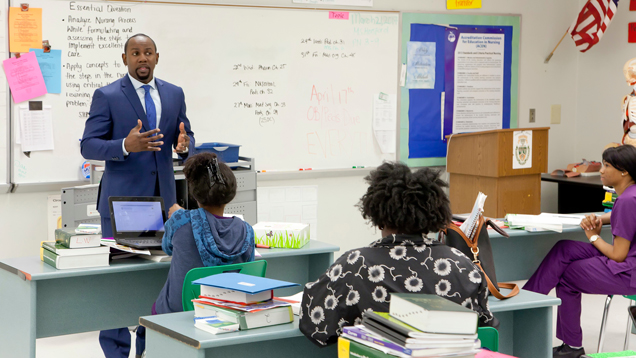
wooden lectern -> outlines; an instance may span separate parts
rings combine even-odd
[[[507,213],[524,214],[539,214],[541,203],[541,172],[547,172],[548,148],[548,126],[539,128],[505,129],[452,135],[449,140],[447,159],[447,169],[449,177],[451,209],[453,213],[470,213],[480,190],[488,196],[484,208],[484,216],[502,219]],[[513,132],[525,130],[532,130],[532,168],[513,169],[513,159],[514,153]]]

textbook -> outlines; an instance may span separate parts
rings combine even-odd
[[[356,341],[350,337],[346,338],[341,335],[338,339],[338,358],[392,358],[399,357],[408,358],[413,356],[392,350],[384,349],[377,349],[366,345],[359,341]],[[465,354],[460,353],[454,354],[453,353],[447,354],[431,355],[428,357],[444,357],[467,358],[474,358],[477,351],[476,349]]]
[[[221,320],[218,317],[212,316],[208,317],[194,318],[194,325],[195,327],[213,334],[227,333],[236,331],[240,328],[238,324]]]
[[[201,285],[200,296],[201,297],[227,302],[232,302],[246,304],[251,304],[271,300],[273,296],[273,292],[272,290],[260,292],[255,294],[251,294],[239,291],[223,288]]]
[[[195,318],[197,317],[216,316],[220,319],[229,322],[238,323],[241,330],[263,327],[293,322],[293,315],[291,306],[283,306],[252,312],[247,312],[216,306],[201,303],[193,300]]]
[[[269,309],[272,309],[276,307],[289,306],[291,305],[287,302],[281,301],[276,299],[268,300],[268,301],[250,304],[230,302],[221,301],[217,300],[200,297],[201,298],[191,300],[192,302],[196,302],[204,304],[209,305],[246,312],[256,312]]]
[[[56,242],[61,244],[71,249],[78,248],[96,247],[100,246],[101,234],[77,234],[74,229],[55,229],[55,236]]]
[[[456,353],[467,353],[479,348],[480,342],[479,340],[466,341],[464,345],[455,345],[441,342],[430,343],[429,345],[420,347],[415,349],[407,348],[405,346],[395,343],[383,336],[375,334],[361,325],[356,326],[347,326],[343,327],[343,336],[373,348],[381,350],[386,349],[391,350],[414,357],[429,357],[434,355],[438,355]]]
[[[396,318],[409,325],[421,331],[430,333],[453,334],[476,334],[478,325],[478,316],[477,312],[434,294],[424,294],[392,293],[391,298],[389,313],[392,317]]]
[[[74,256],[85,255],[98,254],[109,253],[110,251],[109,247],[105,246],[94,247],[86,248],[81,248],[71,249],[59,243],[52,241],[46,241],[41,244],[43,248],[52,252],[60,256]]]
[[[58,269],[68,269],[85,268],[109,266],[109,253],[108,253],[74,256],[60,256],[44,248],[43,253],[43,260],[45,263]]]
[[[192,283],[201,285],[201,296],[218,300],[233,302],[248,303],[254,303],[272,299],[274,289],[298,286],[299,284],[283,281],[237,273],[222,273],[193,281]]]
[[[414,348],[418,347],[422,344],[426,344],[433,342],[463,343],[467,340],[473,341],[477,338],[477,334],[460,335],[452,334],[443,334],[425,333],[391,316],[386,312],[369,312],[364,315],[362,322],[364,326],[375,333],[386,337],[395,342],[402,344],[407,348]]]

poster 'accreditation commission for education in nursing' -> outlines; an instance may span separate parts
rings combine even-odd
[[[504,34],[492,34],[462,33],[459,37],[455,52],[454,102],[453,117],[453,133],[459,133],[501,129],[503,121],[504,65]]]

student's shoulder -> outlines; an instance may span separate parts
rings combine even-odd
[[[173,239],[173,243],[176,243],[182,240],[185,240],[189,241],[194,238],[194,236],[191,222],[187,222],[180,225],[175,229]]]

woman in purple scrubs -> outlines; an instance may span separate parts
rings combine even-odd
[[[595,294],[636,295],[636,245],[633,245],[636,234],[636,187],[634,178],[636,178],[636,146],[625,145],[606,149],[603,153],[603,165],[600,172],[603,185],[614,187],[618,196],[611,213],[600,216],[589,215],[580,223],[590,243],[568,240],[561,240],[554,246],[533,275],[524,286],[526,290],[547,294],[554,288],[562,303],[558,309],[556,337],[564,341],[562,345],[553,349],[553,357],[577,358],[585,353],[582,344],[582,331],[580,326],[581,306],[581,293]],[[600,238],[601,225],[611,223],[613,243],[609,244]]]

